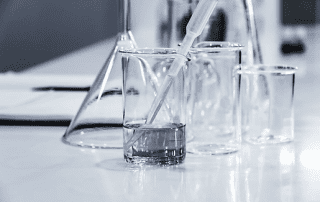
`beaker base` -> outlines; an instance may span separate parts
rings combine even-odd
[[[125,162],[130,163],[142,165],[175,165],[183,163],[185,158],[185,155],[178,156],[164,157],[140,157],[138,156],[130,157],[126,155],[124,155]]]
[[[245,138],[245,142],[246,141],[252,144],[257,145],[277,144],[279,144],[293,142],[293,138],[289,138],[284,136],[266,135],[267,136],[263,136],[249,137]]]
[[[187,152],[189,153],[203,155],[221,155],[234,153],[238,151],[240,146],[235,145],[231,144],[220,144],[203,142],[192,142],[187,145]]]

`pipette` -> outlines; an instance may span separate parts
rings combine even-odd
[[[181,55],[186,56],[195,39],[201,34],[218,1],[219,0],[201,0],[197,5],[186,28],[186,35],[183,40],[181,45],[177,51],[177,53]],[[155,98],[153,102],[147,118],[146,124],[151,124],[154,120],[157,114],[160,109],[174,79],[179,72],[181,68],[185,62],[185,57],[176,57],[170,67],[169,71],[164,80],[159,92]],[[142,133],[134,133],[131,139],[127,143],[125,149],[131,148],[132,144],[138,140]]]
[[[217,3],[217,0],[201,0],[198,4],[186,28],[187,32],[182,42],[182,43],[177,52],[179,54],[186,56],[188,52],[196,37],[198,37],[202,32],[205,26]],[[151,124],[154,120],[167,94],[174,79],[179,72],[185,61],[184,57],[176,57],[172,64],[166,77],[162,85],[158,94],[153,102],[147,118],[146,124]]]
[[[217,0],[201,0],[198,4],[188,23],[186,28],[187,32],[183,40],[181,45],[177,51],[177,53],[186,56],[190,48],[194,41],[202,32],[205,26],[217,3]],[[166,77],[162,85],[158,94],[153,102],[147,118],[146,124],[151,124],[154,120],[167,94],[174,79],[179,72],[185,61],[185,58],[181,57],[176,57],[172,64]]]

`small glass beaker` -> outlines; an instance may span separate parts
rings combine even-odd
[[[186,69],[186,65],[183,67],[175,78],[157,115],[151,124],[146,124],[148,113],[155,98],[164,80],[167,75],[171,65],[175,58],[182,57],[187,61],[185,57],[177,53],[174,49],[159,48],[157,49],[140,49],[121,51],[122,55],[123,81],[123,139],[124,157],[126,162],[141,164],[158,164],[165,165],[178,164],[184,161],[186,154],[186,133],[185,129],[186,125],[186,101],[184,79]]]
[[[253,144],[272,144],[283,143],[293,141],[294,137],[294,124],[293,101],[295,77],[296,67],[277,65],[253,65],[251,66],[243,66],[238,72],[241,76],[241,112],[242,132],[244,140]]]
[[[191,61],[187,63],[190,70],[188,78],[189,89],[188,110],[188,128],[187,132],[193,136],[194,140],[188,143],[187,151],[191,153],[211,155],[232,153],[238,151],[240,147],[240,131],[239,108],[239,75],[237,75],[237,70],[241,64],[241,55],[242,45],[228,42],[202,42],[197,44],[190,50]]]

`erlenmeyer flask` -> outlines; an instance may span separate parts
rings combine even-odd
[[[242,53],[244,64],[262,64],[262,58],[255,19],[254,9],[252,0],[220,0],[217,4],[208,22],[201,35],[196,39],[194,44],[205,41],[223,41],[241,44],[244,48]],[[161,19],[162,21],[160,35],[161,46],[176,48],[183,38],[186,33],[186,26],[195,8],[200,0],[167,0],[167,12],[161,12]]]
[[[119,0],[118,3],[119,14],[118,18],[119,32],[114,46],[110,54],[91,87],[76,115],[71,122],[62,138],[63,142],[71,145],[84,147],[97,148],[117,148],[121,149],[123,147],[122,134],[122,92],[121,88],[122,84],[121,55],[117,52],[122,49],[137,48],[136,43],[130,30],[130,0]]]
[[[208,41],[225,41],[229,42],[238,43],[244,46],[243,53],[243,60],[244,64],[262,64],[262,58],[256,25],[255,20],[254,10],[252,0],[225,0],[223,1],[219,1],[206,27],[200,36],[198,37],[197,42]],[[194,0],[196,4],[200,0]]]

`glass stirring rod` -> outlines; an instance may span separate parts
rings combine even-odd
[[[196,37],[197,37],[201,34],[211,15],[218,1],[219,0],[201,0],[198,4],[187,25],[186,30],[186,35],[183,40],[181,45],[177,51],[177,53],[181,55],[186,56]],[[164,80],[163,84],[162,84],[159,92],[155,98],[153,102],[147,118],[146,124],[151,124],[154,120],[164,101],[172,83],[174,79],[179,72],[185,61],[185,57],[176,57],[170,67],[169,71]],[[138,140],[142,133],[134,133],[130,140],[127,143],[124,149],[128,149]]]

